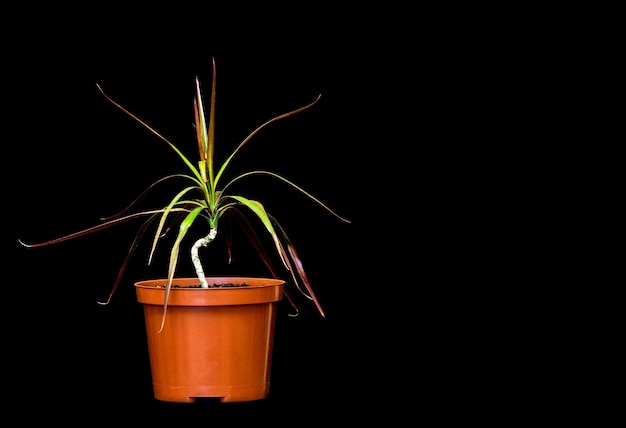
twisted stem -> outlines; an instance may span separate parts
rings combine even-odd
[[[204,247],[214,240],[217,234],[217,228],[211,228],[207,236],[199,239],[195,242],[191,249],[191,257],[194,267],[202,288],[208,288],[208,283],[205,276],[202,264],[199,257],[198,252],[200,247]]]

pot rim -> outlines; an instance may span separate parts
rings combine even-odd
[[[197,286],[199,282],[195,276],[188,278],[174,278],[173,283],[182,286],[170,288],[168,299],[168,306],[220,306],[276,302],[282,299],[285,281],[280,279],[256,277],[207,277],[207,281],[221,283],[243,282],[250,285],[237,287],[216,287],[204,288]],[[161,278],[150,280],[143,280],[135,283],[137,300],[142,304],[163,305],[166,297],[166,287],[167,279]]]

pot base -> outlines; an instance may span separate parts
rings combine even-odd
[[[243,386],[213,386],[177,387],[169,385],[160,385],[153,382],[153,387],[155,398],[161,401],[188,403],[194,403],[198,399],[216,399],[223,403],[232,402],[253,401],[267,398],[269,391],[269,381],[259,385]]]

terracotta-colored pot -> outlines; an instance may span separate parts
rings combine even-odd
[[[269,391],[271,364],[277,302],[282,300],[284,281],[278,279],[239,277],[206,278],[209,284],[248,284],[242,287],[198,288],[198,278],[175,278],[170,292],[164,328],[159,332],[162,321],[166,279],[146,280],[135,283],[137,300],[143,304],[154,393],[156,400],[176,402],[194,402],[201,397],[214,397],[223,402],[249,401],[267,398]]]

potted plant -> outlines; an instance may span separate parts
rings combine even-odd
[[[323,317],[324,312],[310,284],[299,256],[283,228],[258,200],[230,192],[236,182],[262,175],[272,177],[292,187],[343,222],[350,223],[314,196],[283,176],[267,170],[251,170],[227,179],[227,168],[239,152],[257,133],[270,124],[307,110],[318,102],[320,95],[313,102],[265,121],[239,143],[221,165],[214,162],[216,65],[213,58],[210,104],[205,108],[199,78],[195,79],[194,114],[199,158],[195,164],[175,145],[146,123],[111,98],[97,85],[106,99],[169,146],[187,166],[187,173],[166,176],[154,182],[124,210],[94,226],[44,242],[35,243],[19,242],[27,248],[47,246],[77,238],[138,218],[145,218],[138,230],[107,299],[102,304],[110,302],[136,249],[151,226],[154,230],[148,261],[150,265],[159,243],[173,233],[166,278],[135,281],[137,301],[143,305],[154,393],[156,399],[175,402],[193,402],[200,397],[214,397],[226,402],[263,399],[268,396],[277,302],[285,296],[297,313],[297,306],[286,281],[300,294],[312,302]],[[205,275],[199,251],[215,240],[224,223],[240,227],[272,275],[262,278],[249,276],[225,277],[212,277]],[[162,207],[135,211],[138,202],[148,193],[154,192],[162,183],[179,179],[184,185]],[[195,277],[177,277],[176,271],[182,251],[187,248],[195,271]],[[272,262],[272,258],[279,258],[288,274],[288,280],[282,278]],[[207,233],[188,244],[188,233],[199,229],[203,224]],[[257,229],[261,230],[272,243],[275,252],[273,256],[265,248]],[[230,261],[231,234],[224,233]]]

